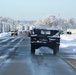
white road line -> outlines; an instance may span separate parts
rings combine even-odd
[[[12,42],[16,41],[19,37],[13,40],[11,40],[11,42],[7,44],[0,47],[0,51],[9,46]]]
[[[8,41],[9,39],[12,39],[8,37],[8,38],[4,39],[2,41],[0,41],[0,43],[2,43]],[[12,38],[13,38],[13,37]]]
[[[0,59],[4,59],[8,56],[6,55],[2,55],[4,56],[0,56]]]
[[[15,50],[15,47],[16,49],[23,40],[22,38],[14,47],[9,49],[7,53],[8,55],[10,51],[11,52]]]
[[[0,43],[2,43],[8,41],[10,39],[4,39],[6,40],[2,40]]]
[[[9,62],[9,60],[11,61],[11,59],[9,59],[7,60],[5,59],[9,56],[9,52],[10,52],[14,51],[17,46],[18,48],[18,45],[23,41],[23,37],[13,48],[10,48],[6,54],[2,56],[0,56],[0,58],[2,61],[0,63],[0,67],[5,61],[5,63]]]
[[[13,42],[19,38],[21,37],[17,37],[17,38],[12,40],[11,42]]]

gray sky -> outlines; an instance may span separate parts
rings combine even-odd
[[[15,20],[35,20],[46,17],[46,16],[51,15],[56,15],[54,16],[59,17],[59,13],[60,15],[60,17],[64,18],[76,18],[76,0],[0,0],[0,16],[9,17]]]

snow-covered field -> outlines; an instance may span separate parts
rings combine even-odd
[[[70,34],[72,35],[64,34],[59,37],[61,37],[60,46],[61,47],[65,47],[76,46],[76,34]]]
[[[73,35],[61,35],[60,48],[60,53],[66,53],[67,57],[68,58],[73,60],[74,58],[76,61],[76,34],[71,34]]]

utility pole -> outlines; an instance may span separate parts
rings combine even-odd
[[[58,14],[58,15],[60,19],[60,14]]]

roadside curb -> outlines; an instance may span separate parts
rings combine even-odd
[[[75,65],[70,62],[66,59],[65,58],[58,54],[57,56],[58,56],[71,66],[75,71],[76,69]]]

